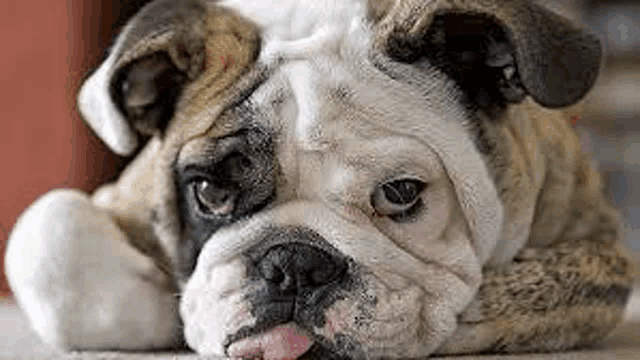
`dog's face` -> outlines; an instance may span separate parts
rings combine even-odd
[[[198,352],[238,357],[295,358],[305,353],[327,358],[417,357],[431,353],[455,329],[456,317],[473,296],[482,278],[481,269],[504,238],[503,195],[496,190],[500,175],[491,161],[508,157],[480,131],[529,96],[542,106],[555,107],[570,104],[582,98],[596,77],[599,56],[597,40],[570,27],[549,11],[520,1],[287,1],[285,5],[262,1],[165,1],[151,3],[129,23],[103,66],[87,81],[80,95],[80,108],[90,125],[117,153],[128,154],[135,150],[139,133],[153,136],[134,168],[150,180],[144,193],[155,235],[172,261],[182,292],[180,309],[187,343]]]

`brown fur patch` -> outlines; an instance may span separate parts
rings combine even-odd
[[[526,102],[507,111],[492,133],[492,141],[509,150],[497,152],[497,156],[509,155],[508,161],[498,162],[508,167],[489,165],[499,189],[509,221],[526,222],[522,210],[528,203],[520,203],[528,196],[535,194],[535,214],[530,225],[530,234],[525,245],[511,261],[497,265],[488,265],[484,270],[483,282],[474,300],[460,317],[458,332],[440,349],[439,353],[553,351],[592,345],[599,342],[619,324],[632,287],[633,265],[622,245],[618,241],[620,224],[615,210],[604,196],[599,174],[589,156],[581,152],[578,139],[568,120],[574,110],[560,111],[545,110],[532,102]],[[492,163],[490,155],[487,163]]]

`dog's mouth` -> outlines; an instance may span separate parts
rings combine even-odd
[[[232,359],[286,360],[292,359],[305,360],[352,360],[352,357],[335,351],[333,347],[327,345],[321,336],[314,335],[293,321],[260,331],[256,328],[244,328],[232,336],[225,347],[227,356]]]
[[[280,325],[255,335],[246,336],[231,343],[227,348],[227,355],[232,358],[237,359],[287,360],[297,359],[310,350],[312,346],[315,342],[312,334],[291,321],[290,323]]]

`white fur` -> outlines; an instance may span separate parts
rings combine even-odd
[[[363,16],[365,9],[365,2],[361,0],[318,0],[314,1],[294,0],[224,0],[219,4],[232,8],[245,16],[261,27],[262,35],[266,42],[275,40],[290,44],[294,44],[293,42],[311,38],[323,38],[323,34],[334,34],[338,37],[344,34],[344,29],[349,26],[352,20]],[[316,49],[326,49],[321,46]]]
[[[316,75],[309,67],[307,63],[303,62],[297,62],[289,67],[289,72],[288,77],[295,97],[298,110],[296,125],[296,136],[297,140],[303,143],[309,143],[312,137],[311,132],[314,126],[319,123],[320,109],[319,96],[314,90],[316,87],[314,83],[317,82]]]
[[[223,345],[227,335],[235,332],[243,326],[254,326],[256,320],[251,314],[243,299],[242,286],[246,277],[246,269],[241,259],[237,258],[228,262],[220,263],[212,263],[208,266],[200,266],[192,276],[186,288],[180,306],[181,317],[191,320],[184,330],[184,337],[193,349],[201,354],[205,354],[221,356],[225,355]],[[214,323],[218,326],[210,326]]]
[[[68,349],[147,349],[176,345],[179,338],[177,323],[177,298],[157,283],[164,277],[152,261],[128,245],[124,234],[117,228],[108,214],[92,205],[85,194],[71,190],[58,190],[49,193],[38,200],[19,218],[9,239],[6,255],[6,271],[12,290],[34,329],[44,342],[57,348]]]
[[[78,107],[80,112],[87,123],[106,144],[112,150],[119,155],[126,156],[131,154],[137,147],[137,137],[124,117],[114,104],[109,91],[111,77],[116,56],[114,51],[100,67],[95,74],[88,79],[82,87],[78,96]]]
[[[231,7],[256,23],[262,30],[263,47],[260,56],[260,60],[268,63],[280,58],[288,59],[301,58],[307,58],[321,52],[335,51],[352,22],[360,20],[365,12],[365,3],[360,0],[323,0],[311,1],[289,0],[223,0],[222,5]]]

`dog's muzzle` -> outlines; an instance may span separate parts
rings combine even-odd
[[[264,301],[272,302],[288,301],[293,303],[298,294],[314,293],[326,285],[339,281],[346,268],[346,262],[314,246],[298,243],[293,243],[272,246],[258,262],[256,267],[260,277],[265,280],[270,292],[273,296]]]
[[[309,350],[315,341],[310,331],[312,326],[321,326],[324,322],[324,310],[332,303],[327,301],[331,294],[336,294],[336,289],[341,288],[347,277],[348,260],[334,249],[323,239],[313,232],[299,228],[275,230],[263,241],[246,252],[248,260],[248,282],[245,300],[249,307],[251,316],[257,320],[253,326],[242,328],[227,338],[225,347],[228,356],[245,358],[251,356],[275,359],[294,358]]]
[[[330,285],[339,283],[344,277],[347,267],[347,262],[316,246],[298,242],[273,245],[255,263],[254,282],[259,283],[257,290],[247,296],[252,306],[251,314],[259,320],[259,325],[234,334],[226,344],[232,345],[226,350],[231,357],[245,357],[255,355],[275,359],[296,357],[307,351],[313,343],[312,336],[298,324],[311,317],[317,318],[320,314],[314,312],[319,310],[319,304],[313,304],[314,299],[320,298]],[[262,328],[270,328],[258,336],[248,337],[253,332],[261,332]],[[243,338],[237,342],[232,338]],[[280,343],[281,347],[273,346]]]

